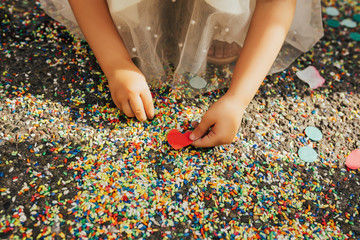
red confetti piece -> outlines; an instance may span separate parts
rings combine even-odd
[[[356,169],[360,168],[360,149],[355,149],[357,150],[352,151],[347,158],[345,163],[348,168],[352,169]]]
[[[167,138],[168,142],[173,148],[177,150],[183,147],[185,147],[191,144],[193,141],[189,139],[189,135],[191,134],[191,131],[186,132],[183,134],[177,130],[175,129],[173,129],[168,133]]]

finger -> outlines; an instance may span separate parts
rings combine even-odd
[[[208,131],[213,124],[214,126],[215,121],[209,120],[207,117],[206,119],[206,114],[198,125],[190,135],[190,137],[189,135],[190,140],[194,141],[204,136]]]
[[[114,103],[119,110],[122,111],[121,102],[117,100],[117,99],[112,97]]]
[[[206,135],[201,138],[198,139],[191,144],[192,146],[199,147],[212,147],[218,145],[219,145],[219,141],[217,140],[217,136],[215,131],[214,130],[210,130]]]
[[[192,123],[191,121],[191,125],[194,129],[195,128],[199,125],[199,122],[197,121],[193,121]]]
[[[114,103],[119,110],[122,111],[122,108],[120,103],[114,102]]]
[[[226,128],[226,126],[225,126],[220,123],[216,123],[203,137],[198,139],[191,144],[192,145],[196,147],[211,147],[220,145],[229,144],[233,141],[235,135],[223,133]]]
[[[121,105],[123,111],[125,115],[129,117],[133,117],[135,116],[130,105],[128,101],[126,102],[125,103]]]
[[[119,113],[120,115],[122,111],[123,112],[121,105],[117,106],[117,107],[119,111]]]
[[[145,121],[147,119],[143,103],[141,98],[138,94],[138,96],[132,97],[130,100],[130,104],[132,111],[136,117],[139,121]]]
[[[142,102],[144,106],[146,114],[149,119],[153,119],[154,117],[154,106],[152,97],[150,91],[145,91],[147,92],[141,95]]]

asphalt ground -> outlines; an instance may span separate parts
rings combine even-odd
[[[192,98],[181,98],[168,87],[153,88],[156,115],[154,120],[142,123],[121,115],[112,103],[105,78],[86,42],[73,37],[64,27],[46,15],[35,1],[19,1],[1,0],[0,5],[1,34],[0,57],[0,238],[5,239],[69,239],[73,238],[108,239],[114,238],[131,239],[237,239],[245,238],[272,239],[360,239],[359,170],[348,169],[345,164],[349,154],[360,147],[359,50],[359,4],[355,1],[323,1],[323,21],[326,35],[308,52],[303,54],[285,71],[267,77],[245,113],[240,130],[232,144],[208,149],[187,147],[175,151],[168,143],[166,137],[170,129],[191,130],[190,121],[199,120],[209,106],[224,94],[225,90],[215,91]],[[309,66],[314,66],[325,80],[323,87],[312,89],[295,74]],[[299,157],[298,150],[308,145],[316,154],[313,162],[306,162]],[[321,141],[314,141],[304,132],[309,125],[318,128],[322,134]],[[210,67],[214,78],[222,78],[221,70]]]

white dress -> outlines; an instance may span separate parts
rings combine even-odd
[[[213,39],[230,42],[235,42],[242,46],[244,42],[255,7],[256,0],[112,0],[107,0],[112,17],[131,56],[136,59],[141,70],[145,75],[150,83],[156,84],[160,81],[171,81],[170,83],[173,88],[197,93],[227,86],[230,79],[229,74],[224,74],[225,80],[220,82],[212,80],[206,76],[207,58],[207,53]],[[320,0],[298,0],[294,19],[282,49],[272,67],[269,74],[284,70],[302,53],[308,51],[323,35]],[[67,0],[40,0],[41,5],[47,14],[64,25],[75,35],[83,37]],[[201,76],[206,82],[206,87],[199,89],[190,88],[189,80],[196,76]],[[169,80],[169,63],[173,65],[174,73],[173,78]]]

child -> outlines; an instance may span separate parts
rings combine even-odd
[[[135,117],[141,121],[154,118],[154,107],[147,81],[164,76],[164,63],[172,62],[176,66],[175,75],[188,74],[202,74],[208,60],[216,64],[227,63],[237,59],[229,89],[224,96],[209,108],[190,136],[194,146],[201,147],[208,147],[230,143],[238,131],[244,111],[267,74],[282,70],[303,52],[308,51],[323,35],[320,0],[238,0],[106,0],[40,0],[43,7],[50,15],[61,22],[76,34],[83,35],[92,49],[103,71],[107,77],[112,98],[117,107],[129,117]],[[135,56],[139,61],[140,70],[132,61]],[[172,87],[178,84],[175,77]],[[205,84],[210,87],[210,83]]]

